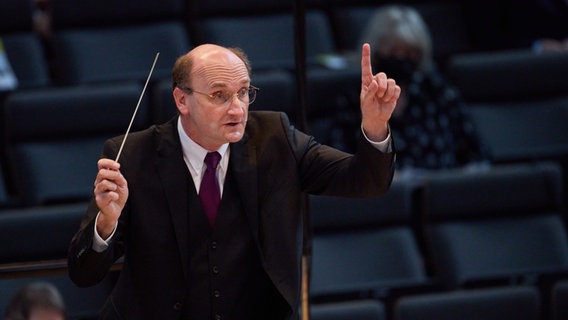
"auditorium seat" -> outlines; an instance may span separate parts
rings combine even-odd
[[[568,68],[568,54],[549,52],[537,54],[528,49],[500,51],[488,53],[473,53],[454,56],[451,60],[449,71],[452,80],[461,91],[468,105],[473,124],[475,125],[481,141],[487,148],[489,156],[494,163],[505,163],[550,160],[559,162],[564,168],[564,184],[568,186],[568,112],[568,83],[565,79]],[[568,198],[568,187],[564,194]]]
[[[155,57],[159,51],[160,55],[154,71],[152,80],[168,78],[171,72],[171,68],[177,57],[188,51],[190,47],[190,41],[183,18],[185,4],[180,0],[173,0],[156,2],[150,1],[99,1],[93,0],[85,1],[51,0],[51,9],[53,24],[53,37],[52,42],[55,76],[58,83],[68,85],[113,81],[136,80],[146,80]]]
[[[31,33],[20,33],[4,35],[0,34],[5,49],[11,66],[18,80],[18,85],[17,90],[21,90],[45,87],[51,84],[50,76],[41,40],[35,35]]]
[[[294,41],[294,17],[291,11],[281,11],[275,12],[269,11],[250,15],[212,16],[197,19],[192,22],[195,35],[196,43],[205,43],[209,42],[231,47],[239,47],[246,52],[254,70],[258,71],[265,70],[280,69],[293,70],[295,66]],[[317,10],[313,10],[306,13],[306,53],[308,65],[319,65],[318,59],[320,55],[334,52],[335,48],[333,34],[325,13]]]
[[[252,80],[252,84],[259,88],[260,88],[255,101],[249,108],[251,110],[264,110],[281,111],[286,113],[293,121],[297,105],[296,84],[295,79],[291,73],[280,70],[273,70],[256,73],[253,68]]]
[[[359,300],[357,301],[349,301],[329,303],[317,304],[311,305],[310,312],[311,310],[311,315],[310,319],[315,320],[385,320],[387,319],[385,307],[379,300]]]
[[[541,320],[542,307],[538,288],[527,286],[511,287],[493,288],[418,295],[401,298],[396,304],[394,320],[481,320],[513,320]]]
[[[62,205],[44,206],[33,206],[22,208],[3,209],[0,213],[0,255],[0,264],[7,264],[37,262],[47,260],[66,259],[69,244],[72,237],[78,229],[82,218],[86,215],[87,203],[75,203]]]
[[[72,236],[78,230],[79,224],[86,211],[86,204],[81,203],[46,206],[5,208],[0,211],[0,276],[0,314],[4,314],[5,308],[17,289],[29,283],[39,281],[46,281],[55,285],[60,291],[65,301],[68,313],[66,319],[85,320],[95,320],[102,305],[110,293],[118,272],[113,272],[98,285],[88,288],[79,288],[71,282],[65,270],[68,246]]]
[[[521,102],[529,100],[541,100],[561,96],[565,96],[568,91],[568,83],[565,78],[568,67],[568,55],[560,52],[556,53],[552,52],[537,54],[529,50],[509,50],[505,51],[456,54],[451,58],[448,71],[451,79],[456,86],[460,89],[463,96],[466,101],[473,104],[483,102]]]
[[[494,163],[507,163],[529,161],[552,160],[566,161],[568,157],[568,101],[568,95],[533,100],[494,102],[478,102],[469,104],[469,111],[472,121],[475,126],[481,142],[486,146],[489,156]]]
[[[537,285],[541,277],[566,273],[568,269],[568,240],[562,214],[562,192],[561,169],[557,163],[545,163],[500,165],[478,172],[449,171],[431,175],[424,180],[424,190],[422,198],[425,241],[428,255],[433,261],[435,272],[446,288],[451,289],[470,287],[524,283]]]
[[[50,76],[43,46],[40,38],[34,31],[32,17],[32,1],[4,0],[0,2],[0,43],[5,51],[6,57],[17,81],[17,88],[5,92],[0,89],[0,207],[13,207],[17,202],[14,196],[11,169],[7,160],[6,145],[6,126],[4,104],[8,96],[25,95],[27,91],[50,86]]]
[[[45,205],[88,200],[92,194],[93,180],[96,174],[96,163],[101,153],[104,140],[116,135],[122,134],[126,131],[142,90],[142,85],[138,83],[125,83],[121,85],[115,84],[84,87],[72,87],[34,91],[24,95],[10,96],[6,102],[6,118],[8,138],[7,147],[17,191],[25,206]],[[149,113],[147,99],[143,99],[131,130],[145,128],[149,123]]]
[[[432,289],[422,253],[413,230],[413,199],[415,186],[409,182],[393,184],[390,191],[382,197],[370,199],[351,199],[320,196],[310,196],[311,216],[313,232],[312,239],[312,260],[310,294],[315,300],[338,299],[361,297],[389,298],[395,295],[427,287]]]

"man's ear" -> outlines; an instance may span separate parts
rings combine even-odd
[[[189,111],[187,96],[184,91],[177,87],[175,87],[173,91],[173,97],[177,108],[179,113],[183,115],[187,114]]]

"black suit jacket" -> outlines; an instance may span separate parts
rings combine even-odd
[[[123,255],[124,261],[120,277],[102,311],[104,319],[179,319],[181,306],[190,284],[187,282],[189,193],[194,186],[184,160],[178,135],[176,118],[162,125],[153,126],[146,130],[130,134],[121,156],[121,171],[128,181],[129,197],[110,246],[105,252],[99,254],[92,250],[94,219],[98,210],[93,200],[87,214],[71,243],[69,253],[69,275],[78,286],[92,286],[104,277],[113,263]],[[357,154],[351,155],[318,143],[311,137],[293,128],[284,114],[273,112],[256,112],[250,111],[244,137],[240,142],[231,144],[229,167],[234,175],[252,233],[257,244],[263,267],[276,287],[288,303],[295,320],[300,300],[302,229],[302,194],[307,193],[354,197],[373,197],[385,193],[390,185],[394,169],[394,153],[383,153],[361,138]],[[118,137],[105,142],[103,157],[114,159],[123,137]]]

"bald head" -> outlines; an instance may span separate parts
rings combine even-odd
[[[214,65],[225,66],[244,67],[250,78],[251,70],[251,66],[245,53],[240,48],[228,48],[213,44],[204,44],[196,47],[177,59],[172,71],[172,76],[173,88],[179,85],[186,86],[190,86],[192,74],[196,71],[201,70],[205,67]]]

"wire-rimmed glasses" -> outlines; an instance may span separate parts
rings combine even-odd
[[[225,106],[228,102],[233,100],[235,96],[241,101],[246,103],[251,104],[255,101],[259,88],[252,86],[242,88],[234,93],[230,93],[224,90],[219,90],[209,94],[209,93],[200,92],[192,89],[192,88],[180,86],[176,86],[188,94],[193,93],[197,93],[208,97],[211,103],[217,106]]]

